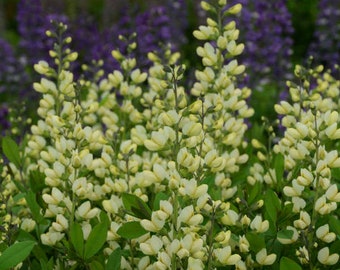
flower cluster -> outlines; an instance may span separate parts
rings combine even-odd
[[[337,265],[340,255],[329,249],[329,243],[337,242],[335,231],[339,225],[338,220],[334,217],[340,197],[336,180],[337,170],[340,166],[340,158],[337,151],[338,145],[337,141],[340,137],[338,110],[339,81],[333,78],[328,72],[322,73],[324,67],[320,66],[314,69],[307,69],[296,65],[295,75],[303,84],[288,83],[292,104],[284,100],[274,107],[278,114],[283,115],[282,124],[286,129],[283,138],[274,147],[274,151],[283,155],[284,159],[284,167],[289,173],[285,176],[286,180],[280,184],[286,199],[286,203],[291,207],[293,215],[285,230],[292,232],[290,239],[278,239],[284,244],[294,244],[296,249],[296,255],[301,264],[318,265]],[[316,78],[316,86],[309,85],[310,77]]]
[[[295,72],[298,83],[288,82],[291,100],[283,101],[273,107],[280,116],[284,134],[282,138],[277,138],[275,128],[265,123],[268,141],[262,138],[247,138],[249,126],[246,121],[256,112],[246,103],[252,92],[248,87],[238,84],[246,69],[239,61],[246,47],[239,39],[240,33],[235,25],[242,8],[240,3],[232,5],[225,0],[201,1],[201,7],[209,17],[192,33],[200,45],[195,49],[200,66],[194,70],[195,81],[189,89],[184,81],[186,68],[181,62],[181,54],[166,46],[161,50],[144,51],[149,61],[147,68],[143,59],[137,58],[139,47],[138,38],[133,35],[122,37],[126,44],[110,52],[118,67],[105,73],[102,69],[94,70],[93,77],[77,76],[73,70],[82,55],[72,49],[72,39],[65,24],[61,21],[45,34],[54,43],[49,52],[50,60],[41,60],[33,66],[41,78],[32,86],[41,97],[37,111],[39,120],[33,124],[20,147],[8,137],[2,138],[1,148],[7,159],[0,161],[0,236],[1,242],[0,265],[5,268],[66,269],[239,269],[336,269],[339,259],[338,253],[340,226],[337,205],[340,199],[337,183],[340,164],[338,153],[340,134],[338,109],[340,83],[320,66],[312,70],[297,66]],[[159,34],[171,37],[165,29]],[[163,10],[155,7],[154,12],[162,14]],[[99,67],[105,64],[98,60]]]
[[[316,63],[324,65],[326,69],[331,68],[334,72],[334,65],[338,65],[340,61],[340,18],[339,1],[320,0],[318,6],[319,13],[316,20],[316,24],[313,39],[309,47],[308,52],[308,56],[311,55],[313,56]],[[338,76],[338,72],[337,70],[336,76]]]

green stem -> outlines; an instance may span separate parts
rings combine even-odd
[[[209,230],[208,237],[208,242],[209,248],[208,255],[207,270],[208,270],[212,269],[211,262],[212,264],[213,247],[213,230],[215,219],[215,210],[213,207],[213,210],[211,218],[211,226]]]

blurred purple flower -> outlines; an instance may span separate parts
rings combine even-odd
[[[340,0],[320,0],[318,8],[319,12],[316,21],[315,26],[315,30],[314,34],[313,39],[308,50],[308,57],[313,56],[315,64],[323,64],[327,68],[333,69],[335,64],[340,64]]]
[[[235,20],[237,22],[240,33],[239,41],[245,43],[245,49],[242,55],[238,57],[239,61],[247,66],[247,85],[253,88],[256,88],[266,84],[276,84],[281,81],[284,85],[287,78],[288,80],[291,67],[291,62],[290,57],[292,53],[292,48],[293,42],[292,37],[293,29],[291,21],[291,16],[286,5],[286,0],[269,1],[263,0],[254,1],[246,0],[232,0],[227,3],[232,5],[240,2],[243,6],[241,13]]]

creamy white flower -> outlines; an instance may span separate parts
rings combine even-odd
[[[264,248],[263,247],[256,255],[256,261],[261,265],[271,265],[275,262],[277,255],[273,253],[274,254],[267,255],[267,250]]]
[[[329,232],[329,225],[327,224],[324,225],[319,227],[316,231],[316,236],[323,241],[327,243],[329,243],[333,242],[336,238],[336,234],[332,232]]]
[[[234,265],[238,263],[241,259],[241,256],[237,254],[231,254],[231,247],[229,246],[227,246],[223,248],[214,249],[214,251],[213,252],[216,257],[218,261],[224,265]]]
[[[317,257],[319,262],[325,265],[334,265],[338,262],[339,258],[339,254],[335,253],[334,253],[330,255],[329,252],[329,248],[327,247],[323,247],[318,253]]]
[[[140,244],[140,248],[142,252],[146,255],[156,255],[162,247],[163,245],[163,243],[161,239],[154,235],[151,238],[144,242]]]
[[[253,230],[254,230],[259,233],[261,233],[266,232],[269,228],[269,221],[267,220],[262,221],[262,217],[261,215],[257,215],[250,224],[250,228]]]

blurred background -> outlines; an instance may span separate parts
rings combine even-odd
[[[79,59],[71,68],[76,77],[83,76],[90,78],[94,74],[82,72],[82,64],[95,67],[98,60],[104,60],[103,70],[107,74],[120,67],[111,56],[111,50],[117,49],[136,58],[140,69],[147,69],[151,64],[145,55],[151,51],[160,54],[170,45],[173,51],[181,51],[181,60],[187,67],[185,85],[189,90],[194,80],[192,69],[201,66],[200,60],[195,53],[195,49],[200,43],[193,38],[192,33],[200,24],[205,22],[206,14],[200,9],[199,0],[15,0],[0,0],[0,134],[10,133],[20,135],[27,122],[35,119],[35,108],[38,104],[38,97],[32,89],[32,83],[40,78],[33,71],[33,64],[40,60],[49,61],[48,51],[53,47],[53,42],[45,36],[46,30],[53,28],[51,20],[64,22],[69,26],[68,33],[73,39],[71,49],[79,52]],[[285,82],[292,78],[292,71],[295,64],[305,64],[310,56],[314,57],[312,65],[322,64],[333,71],[334,77],[340,75],[333,66],[340,63],[340,0],[228,0],[228,5],[243,3],[243,9],[240,15],[231,19],[236,20],[240,34],[239,41],[246,43],[245,51],[237,60],[247,66],[246,76],[240,79],[240,85],[246,85],[254,90],[250,102],[256,111],[254,121],[259,121],[262,115],[274,116],[273,105],[276,101],[287,96]],[[135,40],[139,47],[133,52],[127,52],[127,43]],[[119,40],[118,35],[123,35],[127,39]]]

